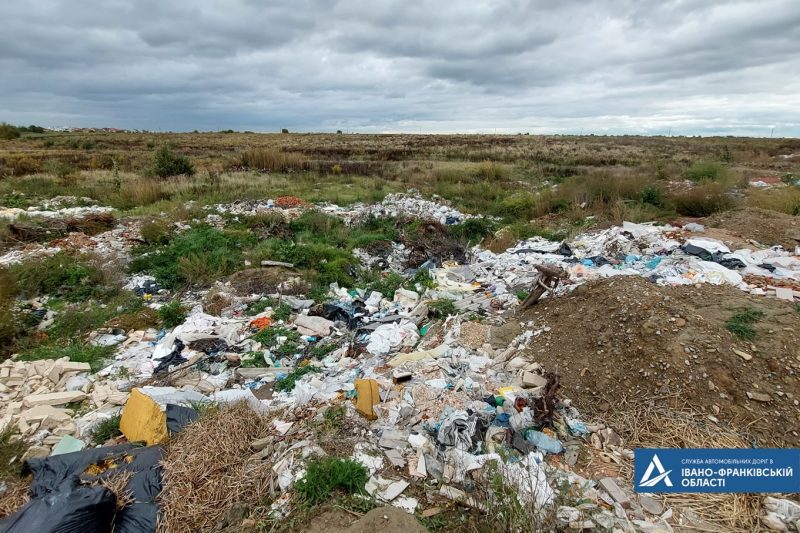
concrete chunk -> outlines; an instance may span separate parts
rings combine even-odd
[[[299,315],[295,321],[298,332],[304,335],[310,335],[320,337],[329,335],[334,323],[333,322],[322,317],[316,316]]]
[[[27,422],[38,421],[42,421],[49,418],[58,421],[59,424],[71,420],[69,413],[64,409],[56,408],[49,405],[37,405],[21,413],[19,417],[23,418]]]
[[[523,375],[522,381],[523,387],[528,388],[544,387],[547,383],[547,379],[535,373],[526,371]]]
[[[608,493],[614,500],[625,508],[630,507],[630,499],[626,492],[621,489],[615,481],[611,478],[606,477],[600,480],[599,483],[600,487]]]
[[[61,363],[61,368],[62,372],[90,372],[90,364],[88,363],[68,361]]]
[[[67,391],[63,392],[58,392],[43,394],[36,394],[27,396],[23,399],[23,403],[26,407],[30,407],[42,405],[65,405],[65,404],[83,400],[87,397],[85,393],[78,391]]]

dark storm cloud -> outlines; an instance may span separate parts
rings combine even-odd
[[[680,0],[666,1],[606,0],[570,1],[480,0],[448,1],[300,0],[289,2],[250,0],[81,0],[6,0],[0,4],[0,120],[51,125],[107,125],[135,128],[183,130],[229,128],[273,131],[281,127],[305,130],[410,131],[500,131],[628,133],[722,133],[766,135],[773,126],[782,135],[800,135],[800,3],[795,0],[737,1]]]

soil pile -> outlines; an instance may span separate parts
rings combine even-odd
[[[776,300],[752,297],[732,287],[705,285],[673,287],[660,287],[638,277],[628,276],[594,281],[579,287],[570,295],[543,301],[520,317],[520,322],[533,321],[532,328],[543,331],[530,343],[527,356],[550,370],[558,371],[566,394],[581,412],[600,417],[611,413],[625,397],[651,398],[658,403],[678,399],[687,401],[699,411],[746,434],[753,444],[791,446],[800,444],[797,429],[800,425],[798,372],[800,368],[800,315],[793,305]],[[752,341],[740,340],[726,329],[726,321],[745,308],[764,313],[752,326],[756,336]]]

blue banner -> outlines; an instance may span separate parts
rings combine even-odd
[[[789,493],[800,492],[800,448],[781,449],[761,448],[735,449],[685,449],[677,448],[655,449],[636,448],[634,452],[634,492],[659,493],[743,493]]]

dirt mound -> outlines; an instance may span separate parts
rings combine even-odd
[[[726,230],[746,241],[752,239],[769,246],[780,245],[789,250],[800,244],[800,218],[783,213],[756,208],[745,208],[717,213],[701,221],[711,227]]]
[[[520,322],[533,321],[529,328],[544,331],[532,341],[527,353],[531,359],[560,374],[565,395],[573,399],[578,409],[589,416],[604,417],[613,411],[625,397],[651,398],[657,402],[679,399],[687,401],[700,412],[749,435],[754,444],[799,445],[800,410],[795,403],[800,397],[798,374],[800,367],[800,315],[791,304],[776,300],[752,297],[732,287],[705,285],[663,288],[639,277],[627,276],[590,282],[577,288],[571,295],[544,300],[520,317]],[[764,315],[752,325],[757,337],[751,342],[740,341],[726,329],[725,322],[744,307],[759,311]]]
[[[390,506],[384,506],[372,510],[356,520],[353,516],[337,509],[326,512],[315,518],[304,531],[308,533],[355,533],[380,531],[384,533],[422,533],[426,531],[412,515],[398,508]]]

